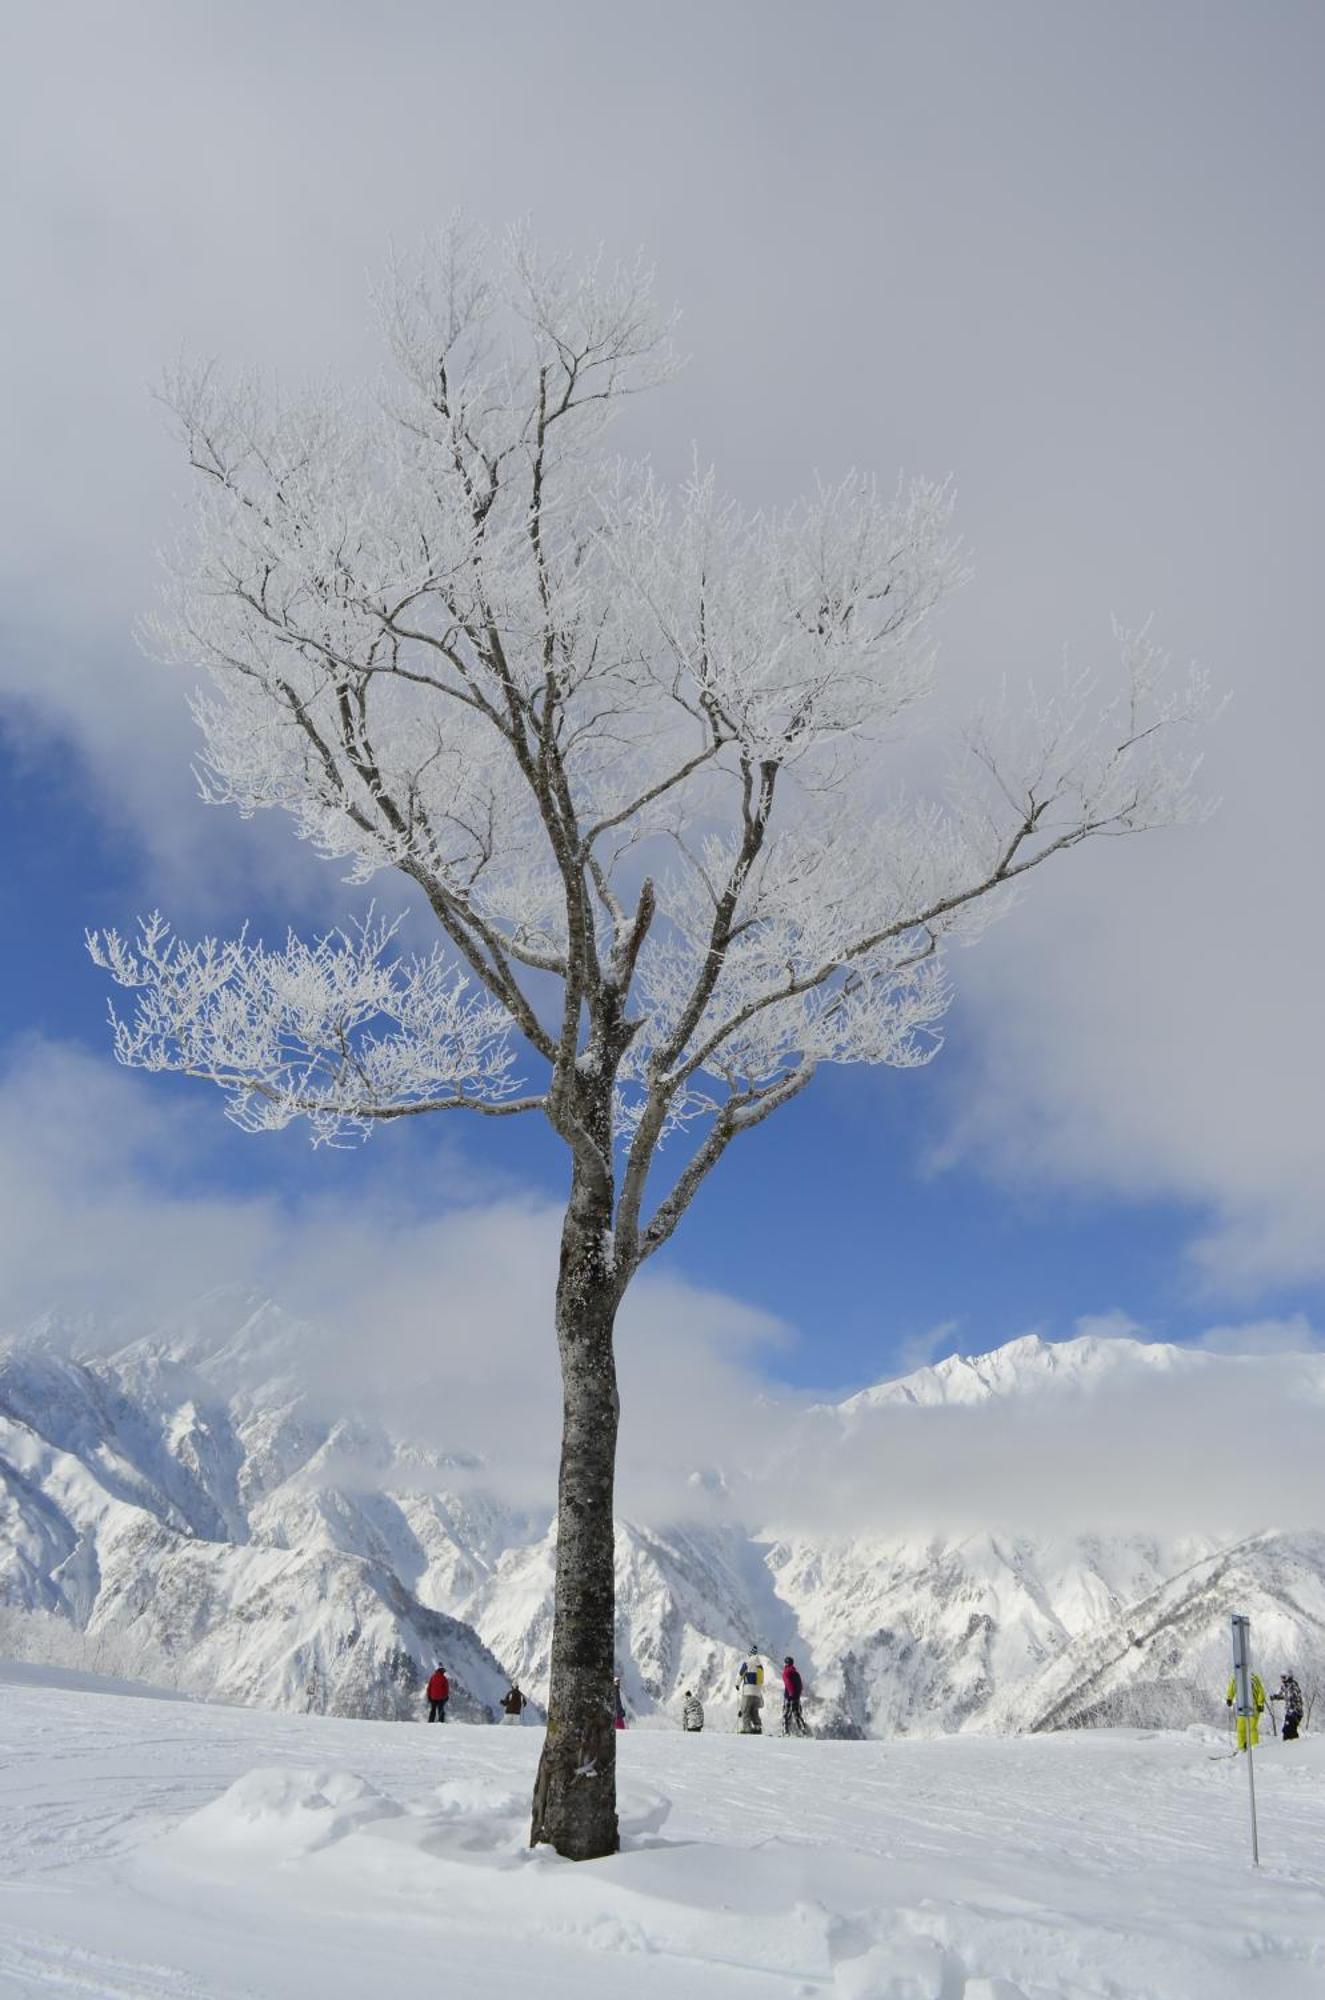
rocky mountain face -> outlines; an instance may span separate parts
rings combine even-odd
[[[317,1419],[290,1381],[272,1375],[259,1391],[224,1392],[233,1357],[186,1340],[136,1343],[106,1357],[80,1362],[39,1337],[0,1353],[0,1605],[65,1616],[95,1640],[118,1640],[117,1661],[217,1699],[346,1715],[390,1718],[417,1715],[422,1684],[438,1658],[448,1665],[457,1716],[478,1718],[495,1705],[506,1684],[503,1668],[468,1625],[410,1588],[427,1570],[420,1544],[407,1525],[408,1497],[398,1506],[369,1494],[351,1500],[319,1482],[320,1462],[350,1449],[387,1469],[395,1460],[387,1440]]]
[[[1093,1726],[1180,1727],[1195,1716],[1219,1717],[1229,1672],[1228,1616],[1233,1607],[1251,1616],[1255,1659],[1271,1692],[1281,1671],[1294,1669],[1309,1698],[1325,1693],[1325,1535],[1318,1532],[1262,1534],[1200,1558],[1124,1608],[1120,1615],[1073,1641],[1023,1686],[1011,1689],[991,1708],[990,1724],[1014,1732]]]
[[[95,1641],[109,1638],[192,1692],[254,1704],[363,1716],[415,1716],[432,1662],[445,1659],[461,1717],[492,1710],[511,1674],[537,1699],[546,1695],[556,1522],[483,1491],[481,1466],[418,1445],[365,1418],[328,1417],[308,1397],[317,1334],[269,1305],[209,1300],[188,1323],[96,1356],[49,1328],[0,1349],[0,1607],[57,1614]],[[1266,1672],[1290,1664],[1311,1678],[1325,1662],[1325,1534],[1316,1520],[1241,1541],[1173,1532],[1162,1521],[1143,1533],[829,1532],[736,1519],[726,1502],[699,1522],[617,1525],[618,1645],[626,1699],[640,1720],[674,1713],[688,1687],[728,1720],[738,1659],[756,1648],[772,1663],[793,1652],[806,1678],[816,1728],[841,1735],[1181,1722],[1221,1714],[1229,1610],[1248,1611]],[[895,1450],[928,1410],[963,1410],[976,1429],[1038,1398],[1066,1397],[1079,1417],[1113,1383],[1200,1375],[1239,1363],[1187,1350],[1098,1337],[1049,1345],[1032,1337],[975,1358],[957,1357],[792,1419],[808,1472],[828,1456],[868,1467],[875,1443]],[[1325,1408],[1325,1362],[1292,1356],[1299,1394]]]

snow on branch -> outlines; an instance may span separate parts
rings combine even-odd
[[[954,777],[947,799],[865,809],[861,792],[849,779],[767,822],[763,839],[751,841],[750,821],[685,844],[689,868],[662,901],[666,913],[640,955],[637,986],[644,1023],[622,1062],[618,1118],[627,1150],[622,1237],[646,1256],[668,1239],[700,1184],[734,1138],[799,1090],[821,1062],[917,1066],[936,1054],[951,993],[945,958],[950,946],[970,943],[1009,907],[1028,873],[1085,840],[1190,822],[1210,812],[1195,787],[1201,758],[1196,731],[1216,709],[1202,673],[1176,676],[1146,631],[1120,632],[1121,690],[1102,702],[1094,681],[1070,675],[1054,697],[1036,697],[970,732],[967,766]],[[642,1197],[657,1149],[670,1133],[697,1123],[704,1133],[646,1224]]]
[[[639,958],[638,987],[645,1023],[626,1058],[625,1077],[676,1086],[669,1119],[679,1118],[699,1075],[763,1083],[801,1062],[922,1063],[939,1047],[938,1025],[950,1001],[944,948],[971,942],[1010,905],[1015,886],[1032,868],[1087,838],[1183,823],[1210,810],[1194,789],[1200,758],[1194,729],[1212,710],[1205,678],[1195,673],[1175,686],[1170,664],[1145,635],[1122,634],[1122,687],[1103,703],[1094,682],[1073,676],[1054,698],[1040,698],[971,733],[968,767],[954,778],[947,803],[901,801],[866,814],[849,783],[772,823],[758,853],[741,869],[742,829],[710,833],[689,847],[692,863],[662,900],[666,914]],[[740,891],[724,924],[721,969],[697,1015],[692,1005],[710,955],[716,888],[739,873]]]
[[[654,629],[657,678],[685,690],[696,709],[754,758],[800,765],[856,734],[872,742],[931,689],[935,656],[925,628],[932,612],[966,577],[961,552],[950,531],[953,495],[950,485],[916,480],[885,497],[874,480],[853,472],[833,487],[820,482],[811,495],[783,512],[748,513],[720,495],[714,471],[697,469],[678,495],[621,472],[603,501],[610,561]]]
[[[320,1138],[428,1108],[542,1108],[583,1165],[619,1191],[621,1266],[664,1240],[727,1145],[795,1095],[823,1062],[918,1066],[940,1047],[952,953],[1007,908],[1034,869],[1080,843],[1200,818],[1198,726],[1213,710],[1203,677],[1177,675],[1147,631],[1119,634],[1123,674],[1116,694],[1079,674],[972,723],[948,790],[912,800],[883,769],[885,749],[934,684],[933,614],[966,577],[947,483],[879,484],[856,472],[779,511],[740,508],[699,465],[674,494],[645,465],[608,458],[603,439],[623,401],[672,373],[672,322],[654,308],[647,267],[541,258],[519,231],[496,245],[454,223],[421,258],[396,262],[377,301],[393,372],[374,395],[285,395],[205,369],[179,374],[167,394],[197,480],[193,526],[177,553],[159,650],[210,676],[196,702],[203,797],[246,813],[274,809],[357,882],[398,870],[421,892],[441,934],[433,960],[395,960],[383,926],[270,954],[243,941],[183,946],[155,919],[132,948],[110,933],[93,952],[139,999],[133,1022],[116,1025],[121,1060],[209,1077],[227,1092],[232,1117],[255,1129],[307,1115]],[[648,1225],[644,1187],[667,1134],[683,1133],[676,1179]],[[512,1030],[541,1066],[537,1096],[517,1098],[508,1077]]]
[[[1118,690],[1109,697],[1094,672],[1065,669],[1059,687],[1047,695],[1033,685],[1013,697],[1006,686],[995,712],[974,721],[965,736],[974,771],[954,777],[954,802],[984,840],[997,843],[1007,830],[1016,849],[1007,857],[1007,874],[1016,876],[1051,852],[1098,835],[1116,836],[1201,821],[1215,809],[1215,802],[1201,796],[1195,785],[1203,756],[1199,729],[1217,716],[1223,704],[1214,698],[1207,674],[1195,666],[1179,677],[1169,654],[1153,641],[1148,623],[1133,631],[1114,621],[1123,670]]]
[[[434,1110],[464,1108],[499,1116],[542,1107],[542,1099],[516,1097],[508,1015],[497,1003],[475,996],[441,953],[405,960],[390,952],[397,925],[371,919],[352,932],[336,931],[308,945],[291,935],[283,952],[240,938],[185,944],[155,912],[131,943],[114,930],[87,935],[91,957],[137,998],[132,1019],[113,1018],[115,1055],[126,1066],[204,1078],[225,1091],[231,1120],[247,1131],[279,1130],[300,1116],[308,1118],[317,1144],[363,1135],[373,1122]]]

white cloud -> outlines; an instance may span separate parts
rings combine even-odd
[[[1073,1323],[1075,1337],[1108,1339],[1145,1337],[1145,1330],[1135,1318],[1120,1307],[1114,1307],[1102,1312],[1078,1316]]]
[[[483,1458],[487,1477],[519,1499],[547,1501],[554,1494],[560,1430],[560,1393],[552,1311],[560,1216],[554,1204],[476,1173],[463,1156],[430,1155],[426,1187],[410,1186],[410,1162],[394,1167],[385,1147],[363,1157],[355,1193],[297,1199],[185,1192],[206,1149],[197,1106],[72,1048],[32,1041],[0,1073],[0,1329],[19,1331],[45,1312],[94,1331],[100,1345],[114,1345],[187,1316],[200,1294],[258,1292],[317,1327],[301,1354],[310,1392],[334,1415],[376,1411],[431,1446]],[[623,1399],[623,1505],[664,1513],[694,1467],[761,1455],[756,1442],[770,1422],[760,1361],[787,1334],[768,1315],[671,1273],[646,1273],[632,1289],[617,1336]],[[218,1107],[209,1100],[200,1113],[216,1130]]]
[[[950,1117],[934,1163],[973,1158],[1007,1183],[1167,1200],[1189,1208],[1189,1280],[1194,1289],[1238,1301],[1325,1279],[1325,1068],[1314,1059],[1325,956],[1318,928],[1301,920],[1314,901],[1314,858],[1320,843],[1314,751],[1325,730],[1325,686],[1266,670],[1261,691],[1220,727],[1212,751],[1211,789],[1226,796],[1219,817],[1204,827],[1079,857],[1035,892],[958,970],[962,999],[942,1081]]]
[[[1325,1377],[1318,1364],[1310,1374],[1260,1358],[1237,1361],[1211,1355],[1206,1370],[1130,1378],[1077,1395],[1061,1391],[1029,1396],[1012,1406],[878,1409],[843,1437],[831,1420],[800,1429],[782,1467],[781,1494],[756,1486],[745,1505],[767,1501],[771,1522],[821,1534],[960,1535],[980,1530],[1054,1538],[1083,1534],[1203,1534],[1229,1541],[1268,1528],[1318,1528],[1325,1519],[1325,1468],[1318,1444],[1325,1410]]]
[[[1298,1313],[1282,1319],[1266,1319],[1211,1327],[1201,1335],[1198,1345],[1208,1352],[1241,1356],[1317,1353],[1325,1349],[1325,1340],[1304,1314]]]
[[[931,1363],[945,1353],[955,1351],[956,1339],[961,1323],[957,1318],[947,1318],[927,1328],[903,1337],[896,1349],[897,1373],[904,1373],[919,1369]]]
[[[171,1181],[198,1161],[197,1121],[181,1100],[137,1086],[105,1060],[35,1040],[13,1052],[0,1079],[0,1315],[11,1328],[48,1309],[131,1325],[180,1306],[186,1299],[241,1272],[259,1272],[279,1251],[282,1224],[275,1204],[260,1198],[171,1194]]]
[[[554,1493],[561,1405],[551,1313],[559,1218],[554,1204],[475,1173],[462,1156],[430,1156],[426,1188],[410,1188],[411,1163],[368,1162],[352,1194],[292,1200],[181,1191],[197,1166],[197,1107],[75,1050],[32,1042],[0,1076],[0,1326],[14,1330],[45,1309],[90,1318],[111,1343],[195,1315],[194,1301],[213,1288],[257,1290],[313,1324],[302,1353],[310,1390],[332,1414],[378,1413],[423,1443],[484,1460],[483,1478],[517,1501],[545,1506]],[[1034,1393],[1012,1407],[880,1410],[847,1429],[771,1379],[770,1366],[789,1330],[739,1301],[670,1273],[646,1273],[631,1290],[618,1331],[623,1413],[620,1510],[651,1521],[697,1512],[816,1534],[1127,1531],[1236,1533],[1325,1521],[1325,1478],[1318,1444],[1325,1385],[1316,1333],[1303,1318],[1214,1326],[1174,1369],[1130,1368],[1090,1395]],[[1117,1308],[1078,1320],[1075,1331],[1105,1338],[1145,1332]],[[951,1343],[953,1328],[935,1327],[924,1343],[932,1352]],[[224,1298],[213,1309],[229,1330],[233,1309]]]

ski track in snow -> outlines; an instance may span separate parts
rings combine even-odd
[[[1215,1733],[1076,1732],[1052,1737],[848,1743],[633,1731],[620,1740],[624,1852],[579,1869],[525,1846],[528,1798],[541,1732],[451,1725],[432,1730],[11,1684],[0,1701],[0,2000],[67,1995],[123,2000],[360,2000],[365,1993],[438,1991],[491,2000],[529,1991],[549,2000],[1103,2000],[1325,2000],[1325,1742],[1264,1746],[1258,1760],[1263,1870],[1250,1869],[1243,1761],[1211,1762]]]

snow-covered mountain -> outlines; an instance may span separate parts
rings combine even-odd
[[[900,1406],[925,1408],[981,1405],[1001,1397],[1018,1396],[1045,1389],[1085,1390],[1124,1376],[1188,1374],[1219,1366],[1223,1357],[1166,1343],[1145,1343],[1132,1338],[1089,1335],[1054,1343],[1032,1333],[1010,1341],[990,1352],[974,1356],[953,1355],[909,1374],[870,1387],[835,1406],[843,1417],[858,1419],[871,1411]]]
[[[426,1575],[430,1503],[426,1497],[349,1496],[322,1482],[326,1463],[376,1465],[385,1480],[398,1460],[388,1439],[351,1423],[329,1424],[315,1415],[288,1373],[272,1373],[257,1390],[225,1388],[236,1377],[234,1343],[209,1346],[191,1329],[175,1340],[138,1342],[94,1361],[72,1358],[49,1336],[19,1341],[0,1356],[0,1605],[64,1615],[96,1639],[116,1638],[121,1661],[140,1655],[146,1674],[167,1670],[181,1687],[226,1699],[337,1714],[389,1717],[417,1713],[421,1681],[439,1657],[453,1679],[455,1714],[476,1716],[496,1703],[505,1685],[503,1669],[469,1626],[411,1588]],[[299,1327],[265,1307],[245,1321],[244,1375],[264,1339],[285,1371],[297,1357]],[[456,1567],[463,1539],[445,1521],[434,1532],[439,1554]],[[420,1465],[410,1475],[435,1477],[437,1465]],[[482,1511],[470,1541],[483,1544]]]
[[[556,1522],[486,1493],[474,1462],[425,1448],[366,1417],[328,1416],[307,1394],[317,1374],[318,1333],[267,1304],[219,1295],[171,1329],[97,1355],[67,1331],[39,1328],[0,1352],[0,1606],[57,1614],[147,1673],[163,1669],[190,1690],[270,1706],[359,1715],[416,1715],[420,1682],[436,1657],[446,1659],[459,1715],[490,1710],[512,1674],[536,1697],[546,1693]],[[1290,1664],[1312,1676],[1325,1661],[1325,1515],[1246,1541],[1159,1520],[1140,1533],[947,1528],[816,1532],[774,1513],[753,1479],[740,1505],[771,1517],[735,1519],[732,1482],[710,1480],[728,1499],[710,1519],[617,1526],[618,1646],[627,1699],[640,1717],[674,1707],[686,1687],[726,1711],[740,1655],[794,1653],[812,1690],[815,1725],[838,1734],[932,1733],[969,1728],[1044,1729],[1110,1720],[1169,1721],[1218,1714],[1229,1610],[1248,1610],[1267,1669]],[[1026,1409],[1070,1412],[1078,1425],[1121,1384],[1239,1380],[1237,1359],[1115,1337],[1049,1343],[1030,1337],[977,1357],[954,1357],[836,1404],[789,1414],[788,1450],[804,1484],[829,1461],[863,1481],[876,1451],[896,1451],[938,1411],[959,1412],[968,1439]],[[1283,1356],[1295,1396],[1325,1411],[1325,1359]]]
[[[990,1724],[1013,1732],[1107,1725],[1182,1726],[1204,1707],[1218,1713],[1221,1688],[1229,1676],[1228,1616],[1233,1607],[1251,1616],[1257,1658],[1267,1666],[1266,1683],[1272,1689],[1271,1666],[1294,1668],[1312,1698],[1325,1692],[1325,1533],[1261,1534],[1197,1560],[1072,1643],[1021,1686],[1012,1689],[990,1709]]]

